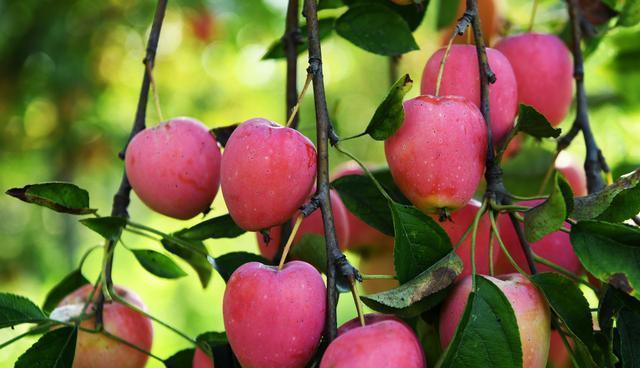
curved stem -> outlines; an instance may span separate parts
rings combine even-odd
[[[357,312],[360,324],[363,328],[365,325],[365,320],[363,311],[362,302],[360,299],[358,290],[355,283],[355,279],[351,279],[349,280],[351,292],[353,297]]]
[[[286,113],[288,122],[287,125],[296,130],[300,119],[293,111],[299,100],[297,90],[297,69],[298,47],[300,42],[299,17],[299,0],[288,0],[285,30],[283,41],[286,57]]]
[[[538,0],[532,0],[533,4],[532,3],[532,8],[530,16],[529,24],[527,32],[531,32],[533,28],[537,11],[538,5]]]
[[[296,220],[283,250],[278,267],[278,270],[281,270],[283,267],[289,251],[295,237],[301,224],[304,217],[301,213],[296,219]]]
[[[448,43],[442,58],[439,68],[436,83],[435,96],[439,96],[439,93],[441,85],[442,78],[446,61],[454,40],[457,34],[455,30],[451,36]]]
[[[476,244],[477,230],[480,218],[485,212],[487,208],[487,201],[485,200],[480,208],[477,213],[472,223],[472,232],[471,245],[470,249],[471,255],[472,279],[472,289],[476,291],[476,275],[475,252]]]
[[[347,156],[353,160],[362,168],[365,173],[373,182],[382,195],[389,201],[393,202],[393,200],[372,173],[358,158],[349,152],[345,150],[337,143],[334,147],[337,151]]]
[[[574,281],[582,284],[587,286],[595,291],[599,290],[597,288],[565,268],[542,257],[541,257],[534,253],[534,260],[538,263],[542,264],[552,269],[557,272],[566,276]]]
[[[529,277],[523,269],[519,267],[519,266],[515,261],[507,249],[500,235],[495,221],[495,217],[492,211],[489,211],[489,216],[491,224],[491,230],[494,234],[502,250],[507,257],[509,261],[519,273],[527,277]]]
[[[384,279],[389,280],[397,280],[397,276],[393,275],[373,274],[361,274],[363,280],[380,280]]]
[[[210,257],[208,254],[197,249],[193,247],[187,242],[179,238],[142,224],[141,224],[128,220],[127,225],[137,229],[146,231],[153,234],[160,236],[162,238],[169,240],[173,242],[177,245],[194,252],[199,254],[206,258]],[[152,239],[159,240],[154,238]]]

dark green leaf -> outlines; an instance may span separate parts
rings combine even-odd
[[[228,343],[227,337],[225,332],[207,332],[198,336],[196,340],[200,343],[205,343],[205,349],[209,349],[212,354],[215,366],[218,367],[240,367]]]
[[[400,315],[405,318],[416,316],[420,314],[439,302],[444,294],[439,293],[451,285],[462,270],[463,265],[461,260],[452,250],[448,255],[420,274],[413,279],[395,288],[382,292],[361,297],[362,301],[374,310],[385,313],[392,313]],[[420,308],[410,308],[418,304]],[[426,302],[427,299],[432,299],[431,302]]]
[[[620,348],[622,364],[622,367],[631,367],[635,368],[640,367],[640,350],[638,348],[640,341],[640,314],[623,306],[618,315],[617,324],[616,324],[620,339]]]
[[[553,181],[554,185],[551,193],[547,200],[533,208],[525,212],[524,217],[524,227],[526,239],[530,242],[538,241],[546,235],[558,230],[562,227],[565,220],[568,216],[567,206],[565,196],[567,190],[571,199],[570,189],[562,177],[555,173]]]
[[[161,278],[174,279],[186,276],[186,273],[170,258],[159,252],[147,249],[131,249],[131,251],[142,266],[144,268],[149,272]]]
[[[503,166],[504,176],[504,183],[507,188],[515,194],[526,196],[533,196],[538,194],[543,183],[543,179],[550,166],[554,164],[555,157],[553,153],[537,144],[531,145],[525,142],[524,146],[516,156],[506,161]],[[542,192],[548,193],[553,184],[550,179]]]
[[[47,317],[40,308],[28,299],[22,296],[6,293],[0,293],[0,328],[10,327],[16,325],[24,323],[35,323],[47,320]]]
[[[224,215],[209,219],[199,223],[189,228],[181,230],[175,234],[181,238],[191,240],[201,240],[223,238],[234,238],[246,232],[246,231],[240,228],[233,220],[229,214]]]
[[[201,334],[197,337],[196,341],[200,343],[206,343],[206,345],[212,349],[221,346],[228,344],[227,336],[225,332],[208,332]]]
[[[452,245],[447,234],[433,219],[411,206],[407,206],[396,203],[389,203],[395,231],[394,250],[394,267],[399,281],[402,285],[414,278],[443,258],[451,251]]]
[[[453,339],[445,353],[445,358],[440,366],[444,368],[453,367],[470,367],[518,368],[522,366],[522,351],[518,326],[511,304],[497,286],[490,281],[477,275],[477,292],[470,294],[464,313],[460,321]]]
[[[332,182],[332,186],[337,190],[343,202],[349,211],[361,220],[388,235],[394,235],[392,216],[388,206],[388,200],[383,196],[370,178],[363,175],[346,175]]]
[[[407,73],[394,83],[386,97],[378,107],[375,112],[366,129],[364,134],[369,134],[374,140],[385,140],[394,134],[400,127],[404,119],[403,99],[406,94],[411,89],[413,82]]]
[[[536,138],[558,138],[562,130],[558,128],[553,128],[544,115],[543,115],[530,105],[519,104],[519,108],[517,124],[518,130]]]
[[[620,13],[618,21],[618,25],[625,26],[633,26],[640,22],[640,0],[626,0],[622,9]]]
[[[231,276],[234,271],[239,267],[246,263],[251,262],[259,262],[265,264],[271,264],[268,260],[256,254],[247,252],[232,252],[223,255],[215,259],[215,267],[218,272],[225,282],[227,282]]]
[[[407,205],[411,205],[411,203],[404,195],[397,186],[394,181],[390,171],[388,167],[381,168],[375,169],[371,171],[373,175],[376,179],[380,183],[387,193],[395,202]]]
[[[123,229],[126,225],[126,219],[121,217],[99,217],[95,218],[90,218],[79,220],[82,224],[94,231],[106,239],[110,241],[118,241]]]
[[[19,358],[15,364],[15,368],[72,368],[75,352],[77,336],[77,329],[70,327],[63,327],[51,331],[44,335],[23,354]]]
[[[601,280],[607,280],[610,284],[640,299],[638,289],[640,282],[640,236],[640,232],[638,228],[620,224],[616,224],[594,221],[582,221],[572,227],[570,238],[574,249],[585,269]]]
[[[640,211],[640,178],[640,169],[620,177],[615,183],[606,187],[600,191],[584,197],[575,198],[575,208],[571,216],[577,220],[584,220],[599,219],[612,222],[620,222],[629,219]]]
[[[324,236],[318,234],[308,233],[302,236],[299,242],[296,243],[294,247],[292,247],[289,253],[289,258],[291,259],[304,261],[314,266],[320,273],[326,273],[327,258],[326,257],[326,245]],[[346,292],[350,292],[350,286],[346,279],[338,274],[336,282],[338,291],[342,293]]]
[[[23,186],[23,188],[13,188],[6,191],[7,194],[26,202],[35,204],[46,207],[58,212],[81,215],[86,214],[95,213],[97,210],[89,208],[89,195],[87,191],[71,183],[57,182],[51,182]]]
[[[265,54],[262,58],[263,60],[270,59],[284,58],[286,56],[284,43],[282,37],[272,43]],[[319,29],[319,38],[322,40],[329,36],[333,30],[334,24],[336,19],[332,17],[319,19],[318,23]],[[302,24],[299,29],[299,33],[301,42],[297,45],[297,52],[299,56],[308,49],[307,32],[307,28],[306,24]]]
[[[367,5],[358,5],[351,8],[336,20],[335,27],[337,33],[358,47],[376,54],[389,56],[400,55],[404,53],[419,49],[405,20],[399,15],[384,5],[369,4]]]
[[[367,6],[374,5],[381,5],[388,8],[402,17],[408,25],[411,31],[415,31],[422,22],[429,4],[429,0],[424,0],[419,4],[399,5],[389,0],[344,0],[343,2],[350,7],[353,7],[361,5]]]
[[[439,0],[438,2],[437,25],[437,29],[440,30],[452,24],[456,19],[457,11],[460,5],[460,0]]]
[[[164,360],[164,363],[167,368],[192,368],[193,364],[193,358],[195,351],[194,347],[190,349],[181,350],[174,354],[170,357]]]
[[[197,273],[203,288],[206,288],[210,280],[212,273],[212,264],[209,262],[207,249],[201,241],[193,241],[183,240],[189,244],[190,244],[191,248],[186,248],[179,245],[168,239],[163,239],[161,242],[166,250],[178,256],[188,263]]]
[[[331,9],[332,9],[338,8],[344,6],[344,3],[340,0],[319,0],[318,3],[318,10]]]
[[[234,131],[238,127],[239,123],[238,124],[234,124],[226,126],[221,127],[213,128],[209,131],[216,139],[219,144],[224,148],[227,142]]]
[[[59,303],[63,298],[80,287],[90,283],[83,275],[80,269],[76,269],[65,277],[49,291],[43,304],[43,309],[46,313],[50,313]]]
[[[571,333],[578,338],[590,349],[593,345],[592,320],[589,305],[582,292],[574,282],[559,274],[550,272],[533,275],[531,279],[542,292],[553,310],[565,324]]]

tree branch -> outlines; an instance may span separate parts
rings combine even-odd
[[[307,20],[309,51],[309,64],[308,71],[313,77],[314,100],[315,104],[318,158],[317,167],[317,190],[316,195],[319,201],[324,225],[327,255],[327,312],[325,328],[325,336],[328,342],[332,341],[337,335],[336,305],[337,303],[336,270],[340,271],[349,281],[360,277],[356,270],[351,266],[344,255],[339,250],[330,199],[329,186],[329,172],[328,157],[329,139],[333,142],[336,138],[330,123],[324,87],[322,67],[322,60],[317,13],[316,0],[305,0],[303,13]]]
[[[153,69],[159,38],[168,0],[158,0],[158,1],[147,45],[146,54],[143,60],[144,68],[144,74],[141,88],[134,122],[128,139],[123,149],[119,154],[119,158],[124,158],[127,146],[133,137],[145,128],[145,124],[146,112],[150,86],[152,77],[150,73]],[[119,217],[128,217],[128,206],[130,202],[130,197],[131,187],[125,170],[122,176],[119,188],[114,196],[111,215]],[[107,258],[104,265],[104,277],[107,288],[111,288],[113,284],[112,279],[112,271],[115,242],[109,241],[106,246],[105,255]],[[96,305],[96,325],[101,326],[103,321],[102,317],[102,313],[104,301],[104,293],[100,293]]]

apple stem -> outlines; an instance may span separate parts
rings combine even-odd
[[[472,21],[472,15],[466,11],[460,19],[456,25],[450,37],[446,48],[440,64],[436,83],[435,96],[439,96],[440,87],[446,61],[454,40],[456,36],[463,35],[466,30],[470,25]]]
[[[576,282],[583,284],[588,287],[597,292],[598,290],[597,288],[587,281],[578,276],[567,269],[553,262],[534,253],[533,256],[535,261],[548,267],[559,273],[564,275]]]
[[[153,94],[154,103],[157,115],[158,115],[159,121],[161,121],[162,122],[166,120],[164,119],[160,105],[160,103],[158,91],[154,76],[153,75],[153,65],[149,64],[144,65],[146,66],[147,72],[149,76],[151,86],[151,90]]]
[[[302,99],[306,93],[312,79],[312,75],[308,73],[302,90],[297,98],[297,101],[291,110],[289,118],[286,124],[286,127],[292,127],[295,118],[296,118],[301,102]]]
[[[363,280],[397,280],[397,276],[393,275],[375,274],[361,274]]]
[[[493,231],[491,231],[489,235],[489,272],[490,276],[494,276],[495,275],[494,266],[494,257],[495,235]]]
[[[485,199],[482,204],[482,205],[475,216],[472,225],[472,233],[470,251],[470,255],[472,271],[471,270],[472,276],[472,286],[473,290],[476,290],[476,265],[475,258],[476,242],[477,232],[479,221],[482,216],[486,211],[488,206],[487,199]]]
[[[542,195],[550,180],[552,175],[555,170],[555,162],[560,152],[561,151],[556,151],[550,164],[546,172],[542,182],[538,191],[538,195]]]
[[[531,2],[533,2],[530,16],[529,25],[527,31],[528,32],[532,32],[537,12],[538,4],[538,0],[534,0]]]
[[[496,224],[495,217],[493,211],[489,211],[489,216],[491,224],[491,231],[495,236],[502,250],[509,261],[518,272],[524,276],[528,278],[529,276],[515,261],[506,247],[501,237]]]
[[[389,59],[389,78],[390,86],[393,86],[398,79],[398,70],[399,64],[401,57],[401,55],[396,55],[394,56],[390,56]]]
[[[349,280],[351,292],[353,297],[357,312],[360,324],[363,328],[366,325],[362,306],[362,302],[360,299],[359,293],[354,278],[350,278]]]
[[[301,224],[304,217],[303,214],[299,214],[296,219],[294,225],[286,243],[283,250],[280,260],[278,268],[279,272],[283,267],[286,259],[291,246]]]
[[[295,105],[297,105],[299,100],[297,90],[297,72],[298,46],[301,42],[301,38],[299,26],[299,0],[289,0],[287,10],[285,32],[282,38],[286,57],[286,111],[287,119],[292,121],[286,125],[294,129],[298,127],[299,117],[293,111]]]

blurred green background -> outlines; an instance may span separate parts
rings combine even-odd
[[[117,156],[127,137],[133,120],[143,71],[142,61],[155,1],[23,0],[0,0],[0,186],[3,190],[31,183],[54,180],[72,181],[91,192],[91,206],[107,215],[124,166]],[[170,2],[162,32],[154,73],[164,117],[191,116],[211,127],[227,125],[260,116],[284,123],[284,61],[260,60],[270,43],[283,34],[286,0],[184,0]],[[40,304],[51,287],[76,266],[81,256],[90,247],[101,244],[100,237],[77,224],[77,219],[32,206],[3,195],[0,199],[0,290],[24,295]],[[640,160],[640,69],[640,27],[612,30],[586,62],[586,84],[591,106],[591,120],[597,139],[616,175],[637,167]],[[221,301],[225,284],[217,274],[203,291],[193,270],[178,260],[190,276],[174,281],[158,279],[141,268],[129,251],[117,248],[113,280],[140,293],[151,313],[194,336],[204,331],[223,330]],[[334,34],[323,43],[324,70],[329,106],[339,133],[344,136],[361,132],[389,87],[388,59],[362,51]],[[431,53],[439,47],[441,36],[435,29],[435,9],[429,9],[425,23],[414,33],[421,50],[402,56],[399,73],[409,73],[416,82],[409,98],[418,94],[422,67]],[[536,148],[553,149],[553,143],[528,142],[529,153],[510,163],[509,171],[514,191],[526,192],[528,178],[546,171],[548,155]],[[567,20],[563,1],[542,1],[534,30],[559,33]],[[129,211],[134,220],[170,232],[201,220],[181,222],[152,213],[134,197]],[[531,1],[502,1],[500,10],[511,32],[527,29]],[[165,358],[189,344],[160,326],[155,326],[154,353]],[[236,239],[206,242],[213,256],[237,250],[257,251],[254,234],[246,234]],[[344,144],[359,157],[370,162],[384,162],[382,144],[364,137]],[[313,92],[309,92],[301,105],[301,131],[314,139]],[[0,367],[11,366],[17,357],[33,343],[34,339],[25,339],[0,351]],[[351,297],[344,296],[339,303],[339,323],[356,316]],[[101,251],[93,252],[84,267],[85,276],[94,279],[100,266]],[[128,246],[161,250],[158,244],[126,233],[124,239]],[[0,343],[25,330],[25,326],[0,331]],[[222,197],[218,194],[211,216],[226,213]],[[158,114],[150,103],[147,125],[158,124]],[[583,146],[580,136],[569,150],[582,158]],[[304,79],[305,55],[299,58],[299,86]],[[333,152],[331,158],[332,167],[346,159]],[[321,17],[340,14],[343,9],[321,11]],[[572,119],[572,112],[561,127],[567,129]],[[152,360],[148,366],[161,366]]]

